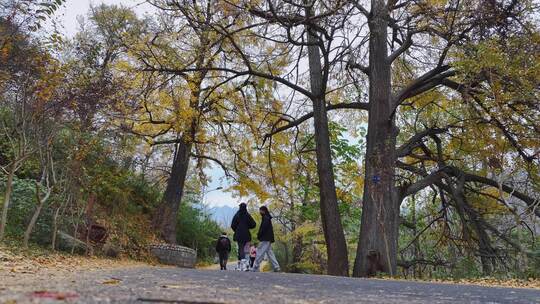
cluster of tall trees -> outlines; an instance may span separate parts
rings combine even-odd
[[[205,168],[219,166],[232,184],[230,191],[257,204],[271,204],[281,225],[285,256],[291,255],[291,270],[299,270],[311,261],[322,261],[326,274],[366,276],[381,272],[391,275],[455,270],[467,260],[485,274],[512,269],[526,271],[538,263],[539,171],[540,144],[539,45],[538,3],[532,0],[444,0],[297,0],[215,0],[195,1],[147,0],[153,11],[144,17],[123,6],[94,6],[85,25],[71,43],[71,51],[45,56],[62,70],[59,77],[46,77],[47,90],[31,85],[40,94],[67,106],[70,118],[85,132],[97,127],[103,132],[114,132],[110,142],[142,160],[137,164],[127,164],[131,171],[148,174],[163,183],[163,194],[152,212],[152,224],[161,240],[177,243],[177,219],[189,176],[196,176],[202,187],[209,181]],[[15,134],[9,139],[20,138],[26,143],[51,136],[30,128],[41,121],[31,114],[32,122],[23,122],[32,138]],[[8,173],[26,158],[24,144],[12,144]],[[50,170],[43,169],[41,186],[51,182]],[[1,83],[20,86],[25,83],[9,77]],[[23,88],[13,87],[14,95],[28,92]],[[82,136],[77,145],[89,145]],[[5,27],[14,23],[4,16]],[[66,110],[53,112],[65,118]],[[84,170],[74,164],[72,172]],[[21,61],[21,52],[12,52]],[[55,102],[46,102],[47,111]],[[56,121],[51,113],[44,118]],[[25,134],[26,128],[13,128]]]
[[[64,37],[50,24],[65,1],[25,1],[1,2],[0,7],[0,169],[1,212],[0,224],[0,240],[10,242],[20,240],[25,248],[34,243],[55,249],[92,253],[98,250],[111,255],[123,254],[139,258],[147,256],[147,245],[156,240],[151,228],[152,217],[161,198],[162,185],[170,170],[159,159],[166,158],[172,152],[167,149],[153,149],[138,135],[124,128],[123,108],[141,91],[120,73],[118,58],[127,51],[120,40],[105,35],[107,31],[118,30],[128,31],[136,17],[131,11],[104,7],[92,9],[81,21],[80,30],[72,37]],[[201,206],[201,182],[197,175],[191,172],[183,177],[188,191],[181,213],[170,219],[183,228],[178,234],[178,242],[198,249],[201,260],[210,259],[215,237],[222,230]],[[95,226],[107,232],[99,243],[91,237]],[[112,16],[114,23],[106,23]],[[49,32],[42,30],[48,25]]]

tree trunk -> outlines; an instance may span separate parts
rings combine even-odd
[[[496,251],[491,244],[491,240],[484,227],[481,221],[481,215],[469,205],[465,197],[464,186],[465,181],[462,177],[458,182],[456,187],[450,186],[456,205],[456,209],[460,215],[464,224],[464,229],[469,229],[469,225],[473,229],[476,235],[476,241],[478,245],[478,255],[479,253],[483,274],[487,276],[492,274],[494,263],[494,258],[497,254]],[[469,218],[467,222],[465,215]]]
[[[317,166],[317,170],[319,182],[320,209],[323,229],[326,243],[328,260],[328,275],[347,276],[349,272],[347,247],[338,207],[330,145],[330,139],[328,125],[328,120],[325,102],[325,87],[320,59],[321,58],[319,48],[316,44],[318,39],[308,30],[308,52],[311,92],[315,96],[312,99],[313,105]]]
[[[56,249],[56,245],[58,226],[58,219],[62,206],[59,206],[55,211],[53,218],[53,224],[51,242],[51,248],[54,252]]]
[[[192,142],[188,136],[183,136],[178,144],[176,149],[171,172],[168,180],[165,192],[160,205],[157,209],[153,220],[153,224],[162,239],[168,243],[175,244],[176,242],[176,228],[177,216],[183,194],[185,181],[187,174],[192,146]]]
[[[395,168],[396,154],[395,149],[397,133],[393,111],[391,93],[391,64],[388,59],[387,40],[388,11],[384,2],[380,0],[372,0],[372,15],[369,22],[370,31],[369,54],[369,112],[367,142],[365,165],[365,176],[361,228],[353,275],[359,277],[373,275],[377,272],[384,272],[392,275],[396,275],[397,252],[399,221],[399,206],[397,189],[395,185]]]
[[[5,230],[7,223],[7,218],[9,206],[10,204],[11,194],[13,186],[13,181],[17,165],[15,161],[11,164],[10,165],[8,175],[6,183],[6,188],[4,196],[4,202],[2,211],[2,215],[0,223],[0,240],[1,242],[4,238],[5,234]]]
[[[29,239],[34,228],[38,218],[44,205],[48,198],[51,190],[49,189],[45,197],[41,198],[39,185],[37,183],[36,186],[36,197],[38,205],[37,205],[32,217],[30,221],[24,234],[23,243],[23,247],[28,249],[28,245]]]
[[[97,199],[97,195],[95,193],[91,193],[90,192],[85,211],[85,222],[84,220],[85,225],[84,229],[85,233],[86,253],[86,255],[90,255],[89,256],[93,255],[93,248],[90,242],[90,232],[91,228],[94,223],[93,216],[93,210],[95,203]]]
[[[418,234],[417,227],[416,205],[416,199],[415,195],[412,195],[411,199],[412,203],[411,209],[412,215],[412,222],[414,226],[413,233],[414,237]],[[419,238],[414,239],[413,248],[413,255],[415,260],[421,260],[421,255],[420,257],[421,252]],[[421,278],[421,270],[420,265],[416,264],[418,265],[413,265],[413,277],[414,279]]]
[[[289,271],[296,273],[300,272],[300,269],[299,264],[301,263],[303,252],[303,239],[302,235],[297,234],[293,236],[292,241],[293,242],[292,247],[292,267],[290,267]]]

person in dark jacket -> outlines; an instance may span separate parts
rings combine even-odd
[[[273,228],[271,219],[273,219],[267,207],[262,205],[259,210],[262,217],[262,219],[257,236],[260,243],[257,249],[257,255],[252,270],[257,272],[264,257],[264,255],[267,255],[272,267],[275,272],[280,272],[280,266],[273,252],[271,245],[275,241]]]
[[[247,210],[247,206],[244,202],[239,205],[239,211],[234,215],[231,226],[234,232],[233,239],[235,241],[238,243],[238,265],[240,270],[247,270],[247,262],[244,249],[246,244],[252,240],[250,230],[256,227],[256,223],[252,217]]]
[[[228,237],[226,232],[223,232],[221,236],[218,239],[216,243],[216,252],[218,253],[220,265],[220,269],[223,270],[227,270],[227,264],[228,258],[232,248],[231,247],[231,242],[229,238]]]

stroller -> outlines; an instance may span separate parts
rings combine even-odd
[[[243,259],[241,260],[240,260],[235,268],[236,271],[250,271],[250,264],[248,259]],[[244,250],[245,256],[248,257],[249,257],[251,244],[250,242],[247,242],[244,246],[243,248],[239,248],[239,250]]]

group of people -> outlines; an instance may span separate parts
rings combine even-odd
[[[234,216],[231,225],[232,230],[234,231],[233,240],[237,242],[238,246],[238,261],[237,270],[258,272],[265,255],[268,257],[274,271],[280,271],[280,267],[272,249],[272,243],[275,241],[272,223],[272,217],[266,206],[261,206],[259,210],[262,220],[257,234],[257,238],[259,242],[257,247],[253,244],[250,230],[256,228],[256,222],[247,210],[247,205],[244,203],[240,203],[238,212]],[[216,250],[219,256],[221,270],[226,270],[229,253],[232,251],[231,242],[227,235],[224,231],[217,241]],[[249,261],[245,258],[249,255]]]

